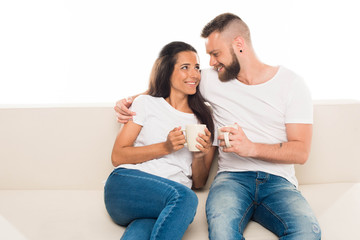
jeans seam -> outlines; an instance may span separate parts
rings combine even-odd
[[[288,227],[286,223],[282,220],[282,218],[273,211],[272,211],[270,207],[269,207],[265,204],[261,203],[261,205],[265,208],[274,216],[282,223],[285,228],[284,232],[285,236],[288,230]]]
[[[240,233],[241,231],[241,226],[245,218],[246,215],[247,217],[247,214],[254,205],[254,202],[251,203],[251,204],[247,209],[243,215],[242,218],[239,223],[238,230]]]
[[[159,229],[165,221],[167,217],[171,214],[172,210],[176,205],[178,201],[179,194],[177,190],[172,186],[168,184],[155,179],[133,175],[126,174],[122,173],[112,172],[117,175],[121,175],[127,177],[133,177],[148,180],[154,181],[163,185],[165,185],[169,187],[173,190],[174,190],[176,194],[176,198],[175,205],[174,205],[170,208],[169,213],[165,216],[164,217],[163,221],[159,223]],[[155,234],[154,232],[154,239],[156,239],[156,234],[157,236],[159,232],[158,230]]]
[[[159,223],[159,224],[158,232],[157,230],[155,234],[154,232],[154,237],[152,238],[156,239],[156,237],[159,233],[159,231],[161,227],[165,221],[170,215],[177,204],[179,196],[179,194],[177,190],[175,188],[176,195],[176,198],[175,203],[170,209],[167,215],[165,217],[164,215],[163,221]],[[173,188],[174,189],[173,187],[170,188]]]

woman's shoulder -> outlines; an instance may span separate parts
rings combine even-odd
[[[145,100],[151,97],[150,95],[141,95],[137,96],[134,100],[134,102],[137,101],[147,101]]]
[[[141,99],[141,101],[151,100],[152,101],[160,101],[160,99],[164,99],[160,97],[156,97],[149,95],[140,95],[136,97],[135,100],[137,99]]]
[[[139,106],[137,105],[148,106],[163,104],[164,99],[160,97],[155,97],[148,95],[140,95],[136,97],[133,102],[132,105]]]
[[[138,96],[134,99],[133,103],[144,103],[150,101],[156,101],[155,98],[157,98],[149,95],[140,95]]]
[[[152,113],[155,109],[159,108],[159,106],[161,103],[159,99],[159,98],[148,95],[138,95],[134,100],[131,106],[130,105],[130,110],[136,112],[136,114],[133,118],[134,122],[140,124],[138,125],[143,125],[145,120],[149,114],[153,114]]]

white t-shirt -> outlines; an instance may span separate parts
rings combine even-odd
[[[265,83],[257,85],[246,85],[235,79],[227,82],[221,82],[218,78],[218,73],[212,69],[203,70],[200,85],[200,89],[203,96],[211,105],[213,109],[216,128],[227,125],[238,123],[250,140],[257,143],[274,144],[287,141],[286,128],[285,124],[290,123],[296,123],[313,124],[313,117],[312,102],[310,92],[302,78],[284,67],[280,66],[274,77]],[[219,149],[219,172],[228,171],[261,171],[284,177],[296,186],[298,185],[293,164],[280,164],[263,161],[258,159],[241,157],[233,153],[225,153]]]
[[[198,121],[195,115],[178,111],[169,104],[168,104],[164,98],[154,97],[147,95],[140,95],[134,101],[130,109],[137,113],[133,118],[133,122],[142,126],[142,128],[133,146],[145,146],[166,141],[169,132],[180,125],[183,130],[187,124],[197,124]],[[159,158],[148,161],[138,164],[125,164],[117,166],[119,167],[131,169],[136,169],[155,175],[175,181],[191,188],[192,184],[191,178],[192,174],[191,166],[192,162],[192,154],[185,147],[177,151]]]

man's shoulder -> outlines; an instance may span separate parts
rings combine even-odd
[[[205,68],[207,69],[202,69],[201,72],[201,78],[204,79],[218,79],[218,75],[217,71],[216,71],[212,68]]]
[[[282,77],[283,76],[288,79],[299,80],[297,79],[302,79],[302,78],[299,74],[292,70],[288,68],[283,66],[279,66],[279,73]]]

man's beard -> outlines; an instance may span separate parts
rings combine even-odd
[[[219,71],[218,75],[220,80],[224,82],[234,79],[236,79],[236,78],[240,71],[240,65],[237,58],[236,57],[235,53],[232,50],[232,61],[230,65],[228,66],[222,65],[224,69],[224,70],[221,74]]]

